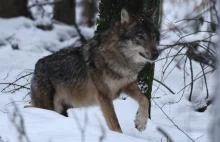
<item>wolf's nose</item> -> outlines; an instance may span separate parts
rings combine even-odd
[[[158,52],[152,52],[152,59],[155,60],[158,58],[159,54]]]

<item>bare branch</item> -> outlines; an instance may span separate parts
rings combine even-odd
[[[20,111],[15,103],[12,103],[14,108],[14,110],[13,115],[9,115],[9,118],[12,123],[18,132],[19,134],[19,141],[22,142],[24,138],[26,141],[27,142],[31,142],[28,136],[27,135],[25,128],[24,121],[24,119],[21,113],[20,112]]]
[[[190,83],[184,87],[181,89],[179,89],[181,90],[177,92],[177,94],[184,90],[186,88],[190,85],[192,84]],[[199,76],[192,81],[194,82],[204,76],[202,75],[200,76]],[[215,70],[212,70],[205,72],[205,74],[208,74],[213,72]]]
[[[174,142],[169,135],[168,133],[167,135],[167,131],[166,133],[162,128],[158,127],[157,129],[160,133],[166,137],[168,142]]]
[[[206,74],[205,74],[203,65],[200,63],[200,65],[202,69],[203,74],[205,82],[206,90],[207,94],[206,99],[210,98],[209,97],[208,85],[207,84]]]
[[[173,94],[175,94],[169,87],[162,82],[154,78],[155,81],[162,85]]]
[[[190,64],[191,78],[191,85],[190,89],[191,87],[189,98],[190,103],[191,102],[193,89],[193,83],[194,85],[193,76],[193,72],[192,61],[193,60],[189,59]]]
[[[195,142],[195,140],[194,140],[185,132],[170,118],[164,111],[157,103],[154,99],[152,99],[156,105],[168,119],[174,126],[186,136],[193,142]]]

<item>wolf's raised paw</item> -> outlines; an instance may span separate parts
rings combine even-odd
[[[138,112],[136,116],[136,119],[134,120],[135,126],[136,129],[140,131],[144,131],[145,130],[148,118],[148,114],[147,116],[148,113],[140,112]]]

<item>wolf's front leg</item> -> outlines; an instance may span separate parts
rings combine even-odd
[[[99,93],[98,96],[98,100],[102,111],[105,119],[109,128],[113,131],[119,132],[122,133],[122,131],[117,118],[114,108],[112,100],[105,94],[103,93]]]
[[[146,96],[144,96],[144,95],[140,90],[136,83],[137,82],[135,82],[130,84],[122,91],[125,93],[129,96],[135,100],[139,103],[139,107],[137,112],[135,121],[133,122],[135,122],[135,126],[139,131],[143,131],[146,127],[147,122],[149,114],[148,115],[149,106],[149,102]]]

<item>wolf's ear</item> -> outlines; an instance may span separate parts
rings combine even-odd
[[[129,23],[129,21],[130,17],[128,11],[124,9],[122,9],[121,12],[121,24],[125,23]]]
[[[152,10],[149,10],[146,14],[147,17],[153,20],[155,19],[156,11],[155,9],[150,9]]]

